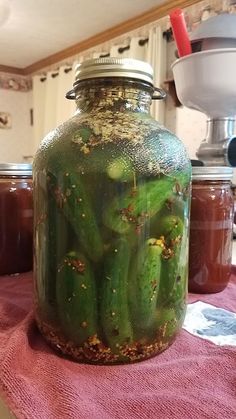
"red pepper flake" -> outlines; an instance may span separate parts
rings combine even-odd
[[[157,280],[153,280],[151,283],[151,287],[155,290],[157,287]]]
[[[130,204],[126,207],[128,208],[123,208],[119,210],[119,213],[121,216],[122,221],[130,223],[135,225],[135,231],[138,235],[139,234],[141,233],[141,229],[143,226],[147,218],[148,220],[149,216],[148,212],[142,212],[141,214],[135,215],[133,214],[134,208],[132,204]]]
[[[138,222],[137,221],[137,217],[131,214],[134,209],[133,207],[130,203],[127,208],[123,208],[119,210],[119,212],[123,221],[134,223]]]
[[[171,258],[175,255],[173,249],[169,248],[164,248],[162,252],[162,257],[167,260]]]
[[[83,262],[79,259],[72,259],[74,260],[70,260],[71,265],[76,269],[76,271],[82,274],[85,272],[85,263]]]
[[[134,208],[132,204],[129,204],[127,208],[128,213],[129,212],[133,212]]]

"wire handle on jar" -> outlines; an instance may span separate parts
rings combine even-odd
[[[166,98],[166,93],[163,89],[155,87],[154,88],[154,92],[156,92],[160,93],[157,95],[154,93],[152,96],[152,100],[162,100]],[[73,89],[69,90],[66,94],[65,97],[70,100],[75,100],[76,98],[75,90],[76,84],[75,82]]]
[[[166,98],[166,93],[163,89],[155,87],[154,88],[154,92],[157,92],[159,93],[159,95],[155,95],[155,93],[152,96],[152,100],[162,100]]]
[[[74,100],[76,99],[75,91],[74,88],[72,89],[67,92],[65,96],[67,98],[65,99]]]

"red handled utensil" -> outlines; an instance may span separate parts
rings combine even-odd
[[[175,9],[169,15],[173,32],[174,37],[177,47],[179,57],[183,57],[183,56],[191,54],[192,52],[191,44],[189,38],[183,11],[180,9]]]

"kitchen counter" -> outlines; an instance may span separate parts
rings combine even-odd
[[[154,358],[132,365],[100,367],[75,363],[57,356],[47,345],[35,327],[32,312],[32,274],[28,273],[13,277],[1,277],[0,284],[0,393],[18,419],[65,419],[69,418],[104,419],[137,419],[141,417],[173,419],[198,418],[236,419],[235,381],[236,359],[236,346],[221,347],[192,335],[183,329],[175,342],[169,349]],[[189,294],[189,302],[201,300],[235,312],[236,290],[236,274],[234,274],[228,287],[222,293],[207,295]],[[0,419],[10,419],[14,417],[4,403],[1,403]],[[236,244],[234,244],[233,261],[236,256]]]

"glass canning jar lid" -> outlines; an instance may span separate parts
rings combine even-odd
[[[198,180],[221,180],[223,181],[232,180],[233,174],[233,168],[224,166],[215,167],[211,166],[210,167],[202,166],[193,166],[192,169],[192,179],[193,181]]]
[[[32,164],[20,163],[0,163],[0,176],[32,176]]]

